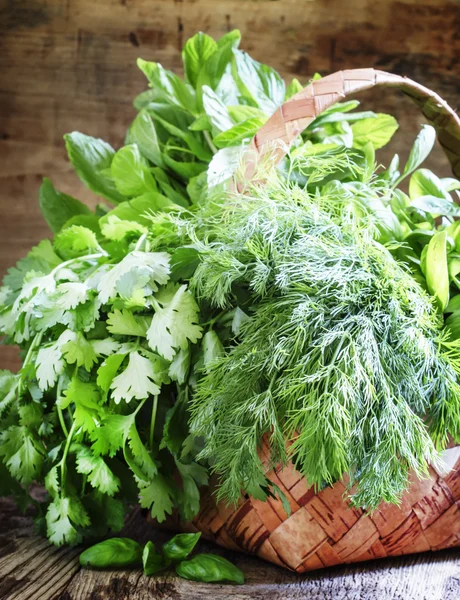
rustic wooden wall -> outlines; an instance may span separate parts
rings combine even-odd
[[[180,51],[185,40],[200,29],[216,37],[237,26],[242,32],[244,48],[257,59],[269,63],[287,77],[295,75],[306,82],[316,70],[324,74],[338,69],[371,66],[407,75],[436,90],[455,107],[459,105],[460,2],[455,0],[43,0],[0,0],[0,275],[32,245],[49,233],[38,211],[37,192],[42,177],[49,174],[57,188],[91,202],[95,202],[69,169],[62,141],[64,132],[76,130],[104,138],[115,146],[121,143],[125,129],[134,114],[131,104],[133,96],[145,88],[144,78],[135,65],[136,57],[159,61],[166,67],[180,71]],[[406,153],[422,119],[406,100],[391,92],[367,94],[366,104],[377,110],[387,110],[399,118],[404,117],[404,125],[394,140],[392,151]],[[16,354],[9,349],[0,349],[0,367],[17,366]],[[446,160],[437,152],[430,165],[447,174]]]

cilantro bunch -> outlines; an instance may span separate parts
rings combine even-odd
[[[358,101],[342,102],[327,110],[307,128],[278,169],[267,199],[261,191],[253,203],[241,197],[236,211],[225,182],[237,173],[245,144],[280,104],[302,87],[296,79],[287,87],[278,74],[239,49],[240,32],[232,31],[217,41],[201,33],[188,40],[183,51],[185,80],[154,62],[137,61],[151,86],[133,101],[137,112],[120,149],[77,131],[64,136],[69,158],[79,178],[102,200],[93,213],[81,201],[60,192],[45,178],[39,193],[40,208],[55,237],[41,242],[5,276],[0,293],[0,333],[7,343],[20,345],[23,361],[19,373],[0,371],[0,479],[2,493],[13,493],[20,504],[37,503],[38,521],[54,544],[70,543],[121,529],[126,510],[138,502],[161,522],[176,508],[186,521],[199,511],[201,486],[206,486],[210,470],[222,475],[220,495],[234,501],[243,490],[263,498],[278,491],[265,480],[257,454],[262,434],[272,432],[276,458],[287,460],[283,444],[300,434],[294,446],[298,466],[317,486],[330,483],[346,471],[363,484],[359,502],[374,507],[383,498],[395,503],[406,484],[409,467],[423,475],[428,457],[436,456],[433,441],[442,447],[449,432],[458,437],[459,410],[457,394],[460,248],[454,198],[460,184],[420,168],[436,137],[432,127],[423,127],[405,166],[400,168],[397,156],[386,170],[377,167],[374,151],[388,143],[398,126],[392,116],[356,111]],[[350,347],[351,315],[388,326],[391,336],[380,377],[399,381],[388,406],[382,406],[385,384],[373,381],[366,362],[357,362]],[[361,357],[375,356],[388,340],[379,332],[361,329]],[[360,407],[353,406],[361,396],[347,384],[353,366],[367,395]],[[321,289],[319,277],[328,260],[335,262],[334,278]],[[48,495],[43,503],[34,501],[34,483],[44,484]],[[426,356],[411,350],[408,339],[423,339]],[[316,412],[301,406],[307,382]],[[350,264],[334,252],[334,244],[349,257]],[[422,418],[429,413],[431,431],[427,434]],[[299,265],[312,264],[317,271],[306,273]],[[398,335],[404,350],[395,356]],[[305,235],[316,243],[302,246]],[[373,255],[372,269],[363,259]],[[380,313],[371,313],[377,299]],[[332,390],[341,391],[334,404]],[[400,189],[409,177],[409,190]]]

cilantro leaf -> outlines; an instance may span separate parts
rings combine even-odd
[[[95,233],[89,228],[79,225],[73,225],[61,230],[54,239],[54,246],[56,249],[64,258],[68,259],[85,255],[94,251],[100,249]]]
[[[107,303],[110,299],[120,295],[127,297],[126,288],[126,278],[130,276],[134,276],[134,284],[128,285],[131,295],[136,287],[148,288],[149,293],[158,290],[157,284],[162,285],[168,281],[170,269],[169,262],[169,255],[164,252],[154,252],[156,253],[133,251],[125,256],[119,263],[115,265],[107,272],[103,274],[98,284],[99,298],[103,304]],[[136,286],[135,281],[140,278]],[[122,287],[125,283],[125,289]]]
[[[119,241],[123,240],[127,235],[136,233],[140,235],[145,234],[148,232],[147,228],[143,225],[135,221],[125,220],[120,219],[116,214],[108,215],[107,221],[101,224],[101,229],[104,236],[110,240]]]
[[[131,428],[134,422],[135,417],[134,413],[129,415],[110,415],[101,422],[100,426],[91,432],[90,437],[93,442],[92,449],[93,453],[97,456],[102,455],[108,455],[112,457],[124,446]]]
[[[141,400],[146,398],[151,395],[159,395],[160,389],[156,382],[159,378],[159,374],[153,362],[148,359],[143,357],[136,351],[129,352],[129,362],[125,370],[114,378],[110,386],[114,403],[119,404],[123,398],[128,403],[133,399]]]
[[[67,330],[60,336],[59,340],[60,348],[63,356],[68,364],[75,364],[79,367],[84,366],[87,371],[90,371],[93,365],[97,360],[96,352],[91,344],[84,336],[81,332],[75,332]]]
[[[120,480],[113,473],[102,458],[94,455],[88,447],[79,445],[76,449],[76,468],[77,472],[86,475],[89,483],[102,493],[112,496],[119,490]]]
[[[58,284],[56,291],[58,295],[56,302],[56,305],[67,310],[76,308],[77,305],[85,303],[88,298],[89,289],[85,283],[75,282],[67,282]]]
[[[14,401],[16,394],[17,386],[19,381],[18,376],[11,372],[7,370],[0,370],[0,414]]]
[[[81,381],[78,377],[73,377],[68,388],[64,392],[59,401],[59,405],[63,410],[73,403],[75,408],[73,416],[74,421],[77,427],[81,427],[85,431],[90,432],[96,428],[96,424],[103,415],[103,410],[99,403],[101,399],[96,384]]]
[[[73,498],[56,496],[50,504],[46,514],[47,534],[50,541],[58,546],[67,543],[71,544],[80,541],[80,536],[77,531],[76,526],[87,527],[90,523],[88,516],[83,506],[80,501],[76,496],[71,496]]]
[[[98,385],[106,394],[109,390],[111,384],[123,361],[127,355],[127,353],[121,353],[119,354],[114,354],[108,357],[102,364],[98,369],[97,382]]]
[[[151,318],[134,315],[131,311],[124,309],[122,311],[115,309],[114,312],[109,313],[107,321],[107,328],[112,334],[145,337],[151,322]]]
[[[26,427],[13,425],[4,431],[0,437],[0,456],[2,456],[7,467],[13,477],[21,483],[28,484],[38,477],[42,467],[43,459],[42,450],[39,451],[38,443],[28,432]]]
[[[189,339],[194,344],[202,336],[201,328],[198,324],[198,305],[185,285],[179,286],[170,284],[155,296],[157,307],[147,334],[147,339],[151,348],[170,361],[173,357],[177,348],[187,349]]]
[[[173,381],[177,381],[180,385],[184,384],[189,372],[191,359],[190,350],[188,344],[185,349],[180,349],[176,354],[173,359],[171,363],[168,371],[169,375]]]
[[[152,517],[161,523],[165,520],[167,514],[172,514],[175,497],[177,494],[177,489],[174,483],[170,480],[166,480],[159,472],[147,486],[141,488],[140,495],[140,501],[141,507],[150,509]]]

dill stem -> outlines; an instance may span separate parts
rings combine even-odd
[[[217,149],[215,145],[214,145],[210,135],[208,131],[203,131],[203,134],[206,141],[213,154],[216,154],[218,150]]]
[[[156,416],[158,403],[158,395],[155,395],[154,398],[152,408],[152,412],[150,425],[149,440],[149,445],[151,450],[153,450],[154,431],[155,427]]]

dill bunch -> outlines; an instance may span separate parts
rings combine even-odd
[[[205,207],[185,220],[174,216],[177,237],[192,243],[201,258],[189,284],[201,303],[229,311],[239,305],[251,317],[240,326],[239,339],[228,345],[226,353],[212,363],[197,383],[190,405],[192,433],[205,439],[200,459],[207,459],[220,477],[219,498],[235,503],[243,491],[260,498],[267,494],[266,472],[257,453],[262,436],[268,436],[272,452],[272,466],[292,459],[297,469],[316,487],[331,484],[348,472],[354,490],[353,503],[373,510],[383,501],[396,503],[407,485],[410,469],[422,478],[427,472],[427,464],[437,459],[437,449],[445,446],[449,434],[460,439],[460,400],[458,345],[448,342],[441,329],[442,321],[428,296],[404,267],[397,263],[388,250],[373,239],[372,231],[347,215],[346,226],[321,207],[314,194],[287,183],[275,174],[268,182],[248,188],[245,193],[210,199]]]

